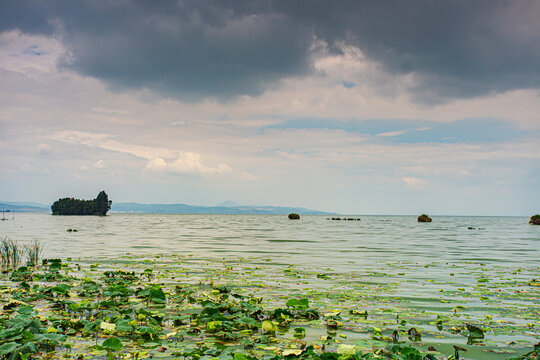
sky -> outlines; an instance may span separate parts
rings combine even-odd
[[[101,0],[74,1],[4,0],[0,6],[0,201],[33,201],[48,204],[61,197],[93,198],[104,189],[113,202],[178,203],[212,205],[231,200],[244,205],[298,206],[341,213],[368,214],[530,215],[540,212],[540,12],[540,1],[449,1],[275,0],[169,1]]]

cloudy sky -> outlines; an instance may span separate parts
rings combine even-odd
[[[0,4],[0,200],[50,202],[65,196],[93,198],[103,188],[114,202],[126,201],[212,205],[228,200],[243,204],[298,206],[354,214],[445,214],[530,215],[540,210],[540,1],[525,1],[318,1],[263,0],[237,1],[160,1],[100,0],[74,1],[4,0]]]

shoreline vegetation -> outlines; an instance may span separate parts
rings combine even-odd
[[[111,208],[112,202],[108,199],[108,195],[102,190],[94,200],[84,200],[72,198],[62,198],[53,203],[51,207],[52,215],[94,215],[105,216]]]
[[[44,259],[39,266],[4,267],[0,279],[0,302],[3,308],[0,318],[0,357],[7,359],[29,359],[59,357],[70,359],[131,359],[164,358],[198,360],[263,360],[359,360],[363,359],[432,360],[440,359],[457,360],[461,357],[479,359],[539,359],[540,345],[531,340],[538,336],[530,335],[538,325],[537,308],[526,311],[515,305],[538,297],[539,282],[531,277],[537,269],[525,269],[512,273],[503,272],[490,279],[479,278],[477,287],[464,293],[447,287],[440,292],[440,302],[449,306],[438,310],[428,303],[421,309],[407,308],[407,300],[397,295],[385,296],[398,290],[395,279],[384,280],[394,272],[406,270],[389,267],[386,274],[359,277],[353,273],[315,272],[263,258],[195,258],[191,256],[149,255],[145,257],[127,255],[114,259]],[[455,275],[485,272],[472,265],[451,267]],[[485,316],[477,317],[466,308],[478,301],[487,305]],[[468,295],[467,306],[462,305],[462,295]],[[513,300],[508,304],[499,302],[501,297]],[[509,339],[501,347],[499,338]]]
[[[7,237],[0,238],[0,267],[2,270],[11,268],[15,269],[23,263],[23,259],[26,259],[26,265],[34,266],[38,264],[44,250],[44,245],[39,239],[35,239],[22,246],[17,242]]]

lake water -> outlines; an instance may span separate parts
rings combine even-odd
[[[448,354],[452,352],[451,343],[466,347],[464,335],[452,333],[452,328],[470,322],[481,325],[488,331],[482,347],[470,345],[467,358],[484,359],[486,350],[493,351],[491,358],[504,358],[513,353],[523,353],[540,340],[540,226],[530,226],[526,217],[433,217],[433,223],[417,223],[414,216],[359,216],[362,221],[332,221],[326,216],[304,216],[298,221],[289,221],[285,215],[209,215],[111,214],[105,217],[53,216],[47,214],[15,214],[14,218],[0,223],[0,236],[7,236],[22,243],[38,238],[46,244],[45,257],[100,259],[118,259],[126,256],[180,256],[193,267],[201,269],[214,259],[217,263],[230,260],[239,264],[263,264],[264,268],[258,276],[265,277],[274,284],[283,284],[280,291],[285,292],[296,287],[299,294],[305,291],[289,278],[291,266],[307,280],[312,289],[328,289],[328,293],[340,293],[343,308],[360,305],[374,314],[374,325],[382,326],[395,320],[397,310],[424,333],[424,342],[419,346],[434,346]],[[360,341],[369,336],[368,330],[348,333],[350,341]],[[439,331],[433,323],[439,315],[445,318],[445,329]],[[346,293],[364,294],[349,304]],[[66,232],[70,228],[79,230],[75,232]]]
[[[446,262],[469,261],[520,266],[525,265],[538,265],[540,258],[540,226],[529,226],[525,217],[434,217],[433,223],[417,223],[414,216],[361,216],[361,221],[333,221],[324,216],[302,216],[301,221],[291,221],[281,215],[213,215],[111,214],[105,217],[63,216],[53,216],[46,214],[16,214],[14,220],[0,222],[0,236],[8,236],[22,242],[38,238],[46,243],[46,255],[62,257],[97,256],[112,256],[128,253],[162,253],[193,254],[201,256],[265,256],[282,259],[289,263],[328,267],[338,270],[354,270],[361,266],[381,262],[399,260],[411,262],[430,262],[434,260]],[[78,232],[67,232],[67,228],[75,228]]]

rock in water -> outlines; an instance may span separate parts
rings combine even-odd
[[[300,219],[300,215],[296,213],[291,213],[288,215],[288,219],[293,220],[298,220]]]
[[[529,224],[536,225],[540,225],[540,214],[536,214],[536,215],[531,216],[529,223]]]
[[[420,222],[431,222],[432,220],[428,215],[424,214],[423,214],[419,216],[418,217],[417,221]]]

